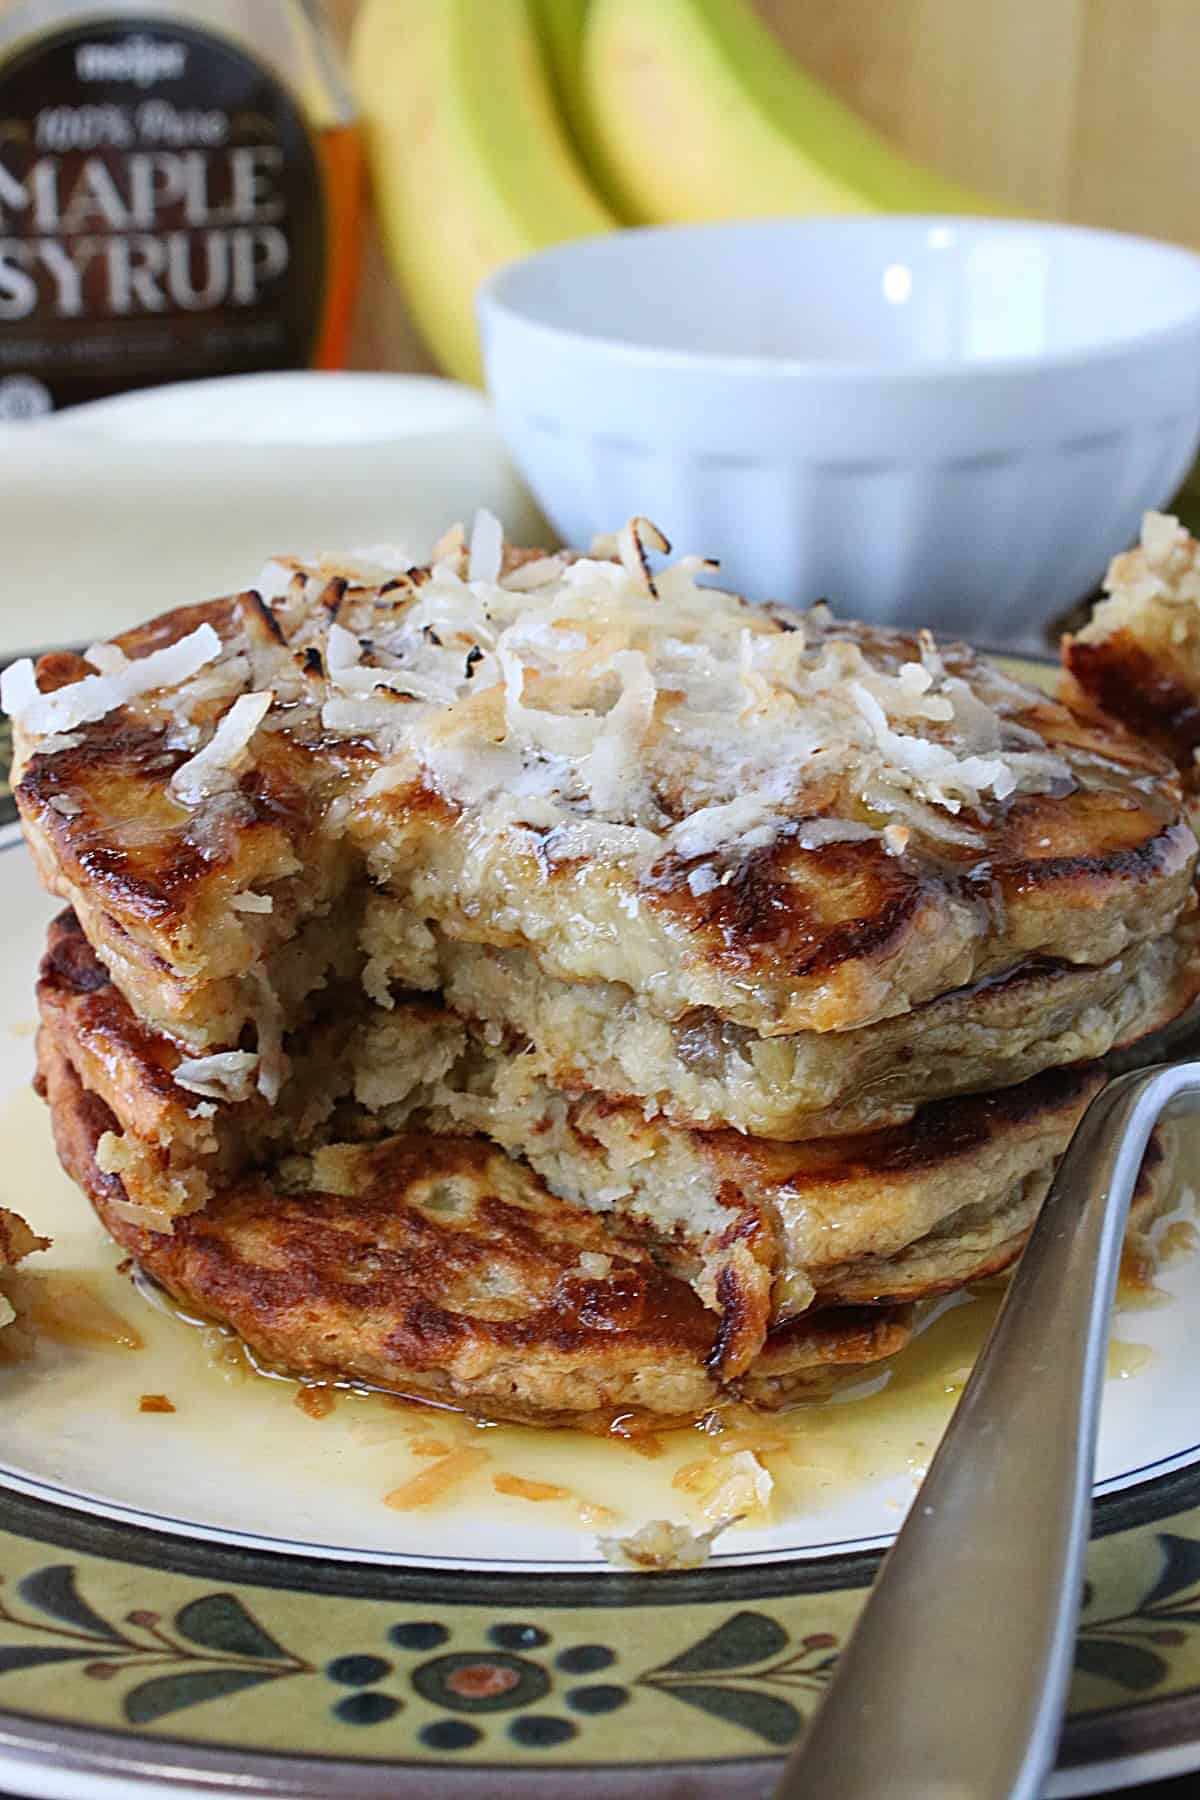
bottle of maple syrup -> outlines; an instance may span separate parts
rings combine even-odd
[[[127,389],[189,378],[272,369],[340,366],[344,360],[358,270],[361,174],[354,106],[316,0],[0,0],[0,420],[25,418]]]

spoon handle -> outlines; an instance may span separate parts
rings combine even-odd
[[[1200,1060],[1128,1073],[1109,1083],[1088,1109],[1064,1157],[995,1325],[808,1733],[784,1769],[776,1800],[875,1800],[1035,1800],[1053,1764],[1071,1667],[1082,1584],[1108,1327],[1129,1204],[1149,1137],[1163,1108],[1182,1094],[1200,1093]]]

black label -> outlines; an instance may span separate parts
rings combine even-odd
[[[133,387],[196,376],[307,366],[321,318],[326,250],[325,207],[319,162],[303,118],[287,93],[263,67],[229,41],[171,20],[108,18],[46,36],[0,67],[0,418],[22,417]]]

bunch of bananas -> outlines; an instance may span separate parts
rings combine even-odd
[[[444,370],[465,380],[481,379],[473,300],[479,283],[502,264],[551,243],[617,229],[621,224],[884,210],[935,212],[989,210],[973,197],[907,160],[789,59],[748,0],[364,0],[355,31],[353,59],[385,245],[419,327]]]

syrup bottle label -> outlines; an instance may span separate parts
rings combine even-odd
[[[186,377],[308,366],[321,323],[326,252],[326,209],[319,163],[302,114],[283,86],[233,42],[174,20],[107,18],[79,24],[40,39],[0,65],[0,418],[24,417],[125,389]]]

